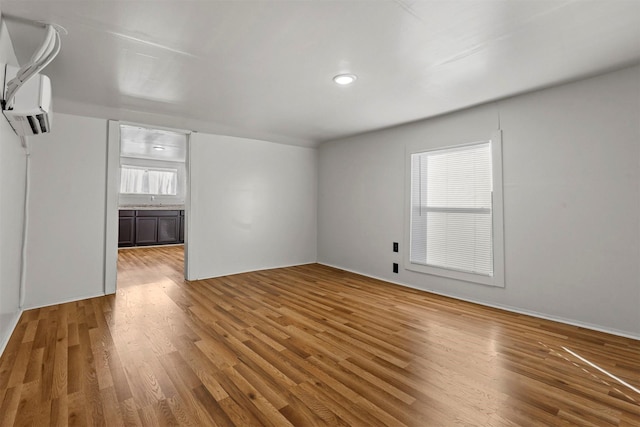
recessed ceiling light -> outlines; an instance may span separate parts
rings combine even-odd
[[[340,74],[333,77],[333,81],[337,84],[343,86],[351,84],[357,79],[357,76],[353,74]]]
[[[153,146],[153,149],[158,151],[162,151],[166,149],[165,148],[161,146]]]

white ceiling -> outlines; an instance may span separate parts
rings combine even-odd
[[[416,120],[640,62],[640,1],[485,0],[469,1],[375,0],[293,1],[39,1],[17,0],[0,3],[4,15],[59,24],[67,29],[60,54],[44,72],[52,79],[56,111],[68,112],[309,146],[336,138]],[[26,62],[43,38],[44,31],[8,18],[7,23],[19,61]],[[351,87],[338,87],[330,79],[343,71],[359,76]]]
[[[120,127],[120,155],[124,157],[145,159],[176,162],[186,162],[186,145],[187,137],[185,133],[174,132],[162,129],[147,128],[140,126],[122,124]]]

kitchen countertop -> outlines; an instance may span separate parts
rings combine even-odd
[[[119,210],[185,210],[184,205],[128,205],[123,206],[119,206]]]

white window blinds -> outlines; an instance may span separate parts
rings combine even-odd
[[[120,194],[166,195],[177,195],[178,173],[177,169],[156,169],[123,165],[121,168],[121,179]]]
[[[411,159],[411,184],[410,263],[489,276],[493,276],[492,160],[491,142],[484,142],[478,144],[412,154]]]

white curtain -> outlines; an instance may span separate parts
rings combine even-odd
[[[121,168],[121,179],[120,194],[138,194],[161,195],[177,195],[177,169],[159,169],[143,168],[123,165]]]

